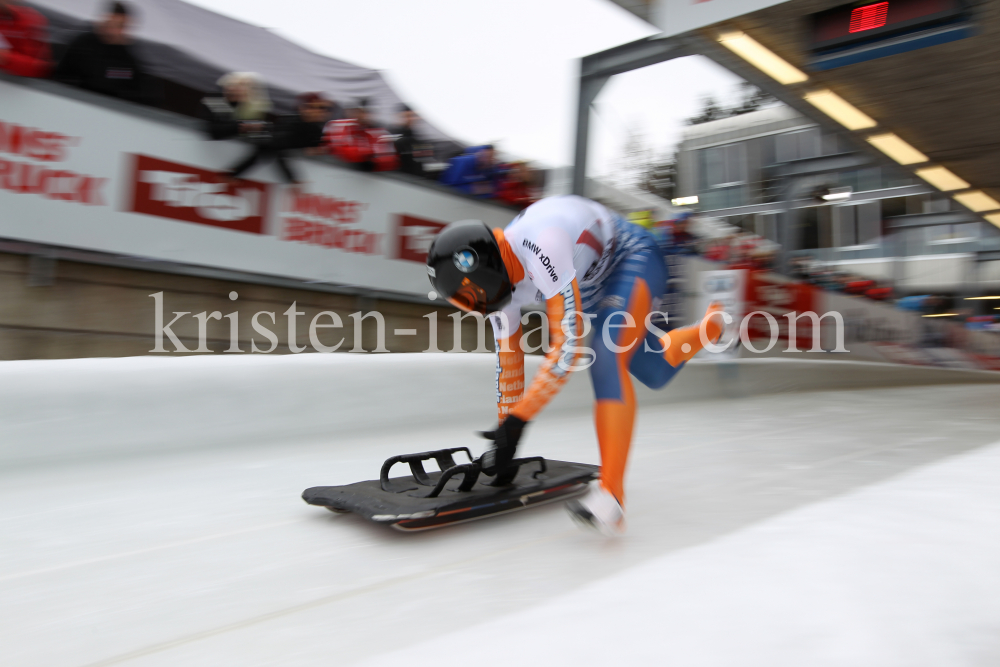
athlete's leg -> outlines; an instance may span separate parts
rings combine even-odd
[[[724,330],[723,307],[719,302],[713,302],[708,308],[704,316],[698,323],[670,331],[660,339],[666,348],[664,356],[669,364],[679,369],[682,364],[695,356],[705,346],[705,342],[716,342],[721,336]]]
[[[652,389],[660,389],[667,385],[684,365],[683,361],[677,366],[671,366],[664,357],[664,347],[659,337],[654,332],[646,332],[644,341],[639,344],[639,348],[632,359],[629,368],[630,373],[644,385]]]
[[[644,330],[644,339],[638,344],[629,366],[629,372],[644,385],[653,389],[660,389],[670,382],[683,365],[673,366],[664,358],[664,345],[651,327]],[[664,295],[669,278],[669,270],[662,257],[657,254],[648,257],[644,276],[650,286],[653,299],[658,299]]]
[[[624,259],[608,280],[594,324],[593,348],[596,356],[590,371],[596,397],[595,421],[602,462],[601,485],[623,504],[624,500],[623,481],[632,435],[636,406],[634,390],[628,370],[634,355],[642,349],[646,331],[645,320],[652,302],[651,281],[655,284],[658,296],[662,291],[663,276],[662,259],[656,251],[641,251]]]

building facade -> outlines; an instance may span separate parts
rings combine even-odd
[[[969,255],[977,250],[983,236],[989,233],[980,222],[972,222],[890,231],[887,219],[904,215],[948,212],[953,206],[950,200],[917,179],[904,177],[874,165],[815,176],[808,195],[792,203],[799,242],[793,253],[806,254],[856,274],[896,282],[899,291],[955,291],[970,279]],[[778,166],[797,160],[847,153],[849,149],[837,134],[825,132],[786,106],[777,105],[760,110],[691,126],[684,133],[678,149],[678,197],[698,196],[698,212],[780,243],[778,216],[784,205],[776,176]],[[850,198],[832,202],[821,199],[823,193],[850,191]],[[894,260],[906,257],[906,267]]]

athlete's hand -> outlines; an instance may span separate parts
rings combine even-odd
[[[485,452],[480,459],[482,470],[486,475],[493,475],[507,467],[514,458],[519,440],[527,422],[509,414],[506,419],[493,430],[478,432],[481,436],[493,442],[493,447]]]

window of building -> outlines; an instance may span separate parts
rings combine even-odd
[[[727,208],[745,205],[748,198],[747,175],[748,170],[746,144],[742,142],[697,150],[700,204],[703,210]]]
[[[776,164],[776,140],[778,135],[769,135],[761,137],[759,142],[760,158],[760,163],[762,167],[767,167]]]
[[[823,133],[821,138],[822,146],[822,155],[829,155],[838,154],[844,152],[852,152],[849,146],[837,133]]]
[[[881,207],[879,201],[856,204],[835,206],[832,211],[833,233],[833,244],[837,247],[846,247],[867,244],[877,242],[881,234]]]
[[[796,211],[796,224],[800,245],[799,249],[816,249],[820,247],[819,220],[818,207],[809,207]]]
[[[708,148],[698,151],[702,185],[706,189],[731,186],[745,183],[747,179],[746,151],[743,142]]]
[[[781,134],[775,137],[775,159],[779,163],[800,159],[816,157],[820,154],[820,132],[818,128],[809,128],[809,129]]]

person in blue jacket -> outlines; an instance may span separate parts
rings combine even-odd
[[[502,173],[495,160],[494,149],[492,145],[485,145],[468,148],[464,154],[453,158],[441,178],[441,182],[468,194],[482,198],[490,198],[495,195]]]

